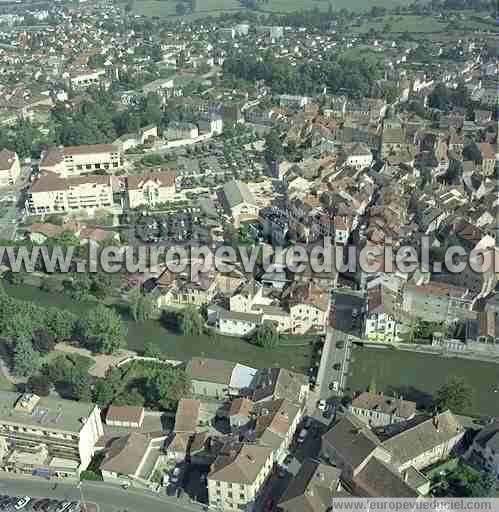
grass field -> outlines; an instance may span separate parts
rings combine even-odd
[[[407,0],[295,0],[270,0],[259,3],[259,11],[250,12],[286,13],[317,8],[322,11],[328,11],[330,3],[335,11],[345,8],[351,11],[362,12],[370,10],[373,6],[390,8],[411,3]],[[218,15],[229,12],[242,11],[249,11],[237,0],[198,0],[196,13],[192,15],[186,15],[185,20],[210,15]],[[176,15],[176,8],[177,0],[134,0],[133,10],[135,14],[153,17],[167,17]]]
[[[214,336],[186,337],[167,330],[157,321],[137,322],[127,321],[128,332],[127,343],[129,349],[140,352],[144,349],[145,343],[150,342],[158,346],[169,359],[187,360],[194,356],[199,356],[224,359],[260,368],[272,366],[280,366],[305,373],[309,369],[311,352],[309,345],[298,346],[292,345],[271,350],[267,350],[237,338],[222,336]],[[62,294],[52,294],[28,285],[6,285],[5,288],[8,293],[17,298],[32,301],[43,306],[53,306],[72,311],[79,314],[95,306],[95,302],[78,302]],[[296,343],[296,339],[287,339],[286,343]]]
[[[346,50],[342,53],[342,57],[350,59],[364,60],[371,64],[377,64],[383,60],[384,56],[383,52],[376,52],[365,48],[358,47],[352,48]]]
[[[229,12],[244,11],[245,9],[238,0],[198,0],[197,9],[194,14],[188,14],[182,18],[187,20],[210,15],[218,15]],[[177,0],[134,0],[133,11],[135,14],[153,17],[165,17],[176,16],[176,8]]]
[[[406,32],[415,33],[429,33],[442,31],[448,24],[445,20],[440,21],[431,16],[401,15],[389,15],[372,20],[359,26],[353,27],[352,31],[356,33],[368,33],[371,29],[384,34],[389,33],[402,33]],[[384,29],[388,27],[388,32]]]

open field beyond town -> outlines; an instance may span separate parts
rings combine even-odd
[[[376,0],[367,2],[366,0],[339,0],[332,2],[325,0],[268,0],[268,2],[259,2],[257,11],[252,11],[244,7],[240,1],[236,0],[198,0],[195,15],[189,14],[187,18],[199,17],[209,15],[218,15],[237,11],[259,13],[273,13],[282,14],[311,9],[318,9],[322,11],[328,11],[330,3],[335,11],[345,8],[351,11],[361,12],[366,11],[375,6],[389,8],[406,5],[410,2],[402,0]],[[135,14],[154,17],[167,17],[176,15],[176,0],[133,0],[133,10]]]
[[[353,352],[354,360],[350,367],[351,376],[348,381],[349,393],[365,390],[374,378],[377,391],[391,394],[396,393],[417,402],[419,406],[423,406],[431,400],[431,395],[451,376],[457,376],[465,380],[473,389],[474,393],[472,399],[473,405],[471,410],[458,412],[480,415],[499,414],[499,392],[495,392],[499,387],[499,367],[495,364],[456,358],[444,358],[431,355],[396,350],[356,347]]]
[[[128,329],[128,348],[140,353],[144,348],[145,342],[152,342],[160,348],[166,357],[179,360],[187,360],[194,356],[202,356],[239,362],[251,366],[261,368],[273,366],[280,366],[302,372],[306,372],[310,362],[310,352],[309,345],[284,347],[271,350],[264,349],[240,339],[225,336],[201,337],[185,337],[169,331],[162,326],[159,321],[152,320],[144,322],[138,322],[126,321]],[[76,313],[81,313],[96,304],[91,302],[78,302],[60,294],[51,294],[29,285],[11,286],[5,286],[8,293],[17,298],[32,301],[43,306],[53,306],[70,310]]]

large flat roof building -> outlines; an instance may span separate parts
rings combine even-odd
[[[6,471],[17,471],[31,474],[36,470],[42,470],[63,476],[77,475],[88,467],[98,439],[104,434],[99,407],[94,404],[60,399],[52,397],[39,397],[33,394],[21,394],[14,392],[0,392],[0,469]]]

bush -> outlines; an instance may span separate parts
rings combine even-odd
[[[48,396],[50,392],[51,384],[49,380],[48,380],[46,376],[38,375],[33,375],[28,379],[27,386],[31,392],[39,396]]]
[[[85,480],[92,481],[103,481],[103,477],[100,471],[96,472],[87,470],[86,471],[82,471],[80,475],[80,479],[81,481]]]

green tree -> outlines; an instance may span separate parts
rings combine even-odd
[[[85,372],[77,371],[71,377],[71,386],[73,397],[79,401],[88,402],[92,402],[92,397],[91,380],[89,375]]]
[[[82,301],[87,299],[90,295],[92,284],[92,280],[90,274],[84,273],[76,273],[71,277],[64,281],[64,287],[68,294],[73,298],[78,301]]]
[[[22,337],[17,340],[14,350],[13,363],[13,374],[22,377],[29,377],[38,371],[40,364],[40,354],[34,350],[32,343],[28,337]]]
[[[103,305],[99,305],[94,308],[87,311],[83,316],[80,322],[80,329],[85,342],[96,350],[101,353],[110,354],[114,353],[124,347],[126,342],[127,329],[119,315],[113,310]]]
[[[51,333],[44,330],[39,331],[35,331],[32,336],[32,340],[33,348],[41,354],[47,354],[53,350],[54,350],[56,344],[54,336]]]
[[[48,396],[50,393],[51,383],[46,376],[40,375],[31,375],[28,380],[27,385],[28,389],[33,393],[39,396]]]
[[[71,312],[53,308],[51,308],[47,313],[46,320],[47,318],[47,327],[54,337],[57,342],[69,341],[72,339],[76,323],[76,316]]]
[[[137,388],[132,388],[131,390],[127,391],[116,398],[113,402],[113,404],[118,405],[140,406],[144,406],[145,402],[145,398],[144,397]]]
[[[192,306],[188,306],[183,309],[181,319],[181,330],[184,336],[198,336],[202,334],[204,329],[204,321],[202,317],[196,307]]]
[[[279,344],[279,334],[276,329],[272,322],[263,322],[263,324],[257,329],[256,334],[256,344],[262,347],[270,349],[277,347]]]
[[[471,405],[473,392],[472,388],[461,378],[454,376],[449,378],[447,382],[437,390],[435,403],[439,411],[443,411],[448,409],[454,412],[462,412],[468,408]]]
[[[144,356],[147,357],[161,359],[163,354],[161,350],[158,346],[158,345],[150,341],[145,343],[144,350]]]
[[[112,386],[104,379],[99,379],[94,386],[94,401],[102,408],[106,407],[113,401],[114,395],[114,390]]]
[[[129,301],[129,308],[130,314],[135,321],[143,321],[147,320],[151,318],[155,310],[153,299],[151,295],[143,295],[139,289],[130,294]]]
[[[166,410],[173,410],[177,406],[179,399],[189,394],[190,383],[186,373],[183,369],[167,366],[165,365],[159,372],[155,372],[151,375],[147,377],[144,396],[146,396],[149,403],[154,406],[159,405]]]
[[[266,161],[270,164],[274,162],[278,163],[282,161],[284,154],[284,149],[278,132],[276,129],[272,129],[265,137],[265,157]]]

